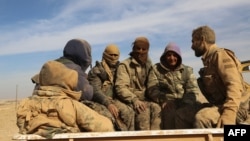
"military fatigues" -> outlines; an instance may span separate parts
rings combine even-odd
[[[147,87],[148,89],[147,94],[153,101],[157,103],[163,107],[162,112],[162,129],[174,129],[193,128],[194,116],[198,108],[198,100],[200,93],[199,86],[198,88],[197,80],[193,73],[193,69],[190,67],[182,64],[182,59],[180,51],[178,47],[174,44],[168,44],[160,58],[160,62],[155,64],[151,70],[150,70]],[[177,57],[177,61],[175,67],[171,69],[167,67],[168,63],[165,56],[168,51],[176,52]],[[167,108],[168,105],[172,105],[171,108]],[[164,107],[163,104],[168,104]]]
[[[140,100],[146,103],[147,107],[146,111],[139,114],[137,111],[135,114],[135,130],[155,130],[160,129],[161,119],[160,120],[160,115],[161,109],[158,104],[148,101],[146,97],[145,98],[146,83],[148,75],[149,70],[152,66],[152,64],[150,60],[148,58],[148,60],[144,67],[139,64],[136,60],[131,57],[130,57],[125,60],[121,62],[117,70],[117,76],[115,86],[116,93],[120,100],[121,100],[130,106],[135,109],[135,107],[133,107],[133,102],[137,100]]]
[[[134,130],[134,112],[132,108],[121,102],[115,98],[114,99],[113,88],[113,83],[110,82],[108,78],[109,77],[107,73],[101,63],[97,61],[95,67],[94,67],[89,71],[88,76],[89,81],[92,86],[93,86],[94,90],[93,102],[88,101],[84,103],[89,106],[103,115],[110,118],[114,122],[115,126],[119,126],[117,130]],[[118,108],[119,112],[119,116],[120,120],[126,125],[118,125],[116,124],[121,124],[117,120],[119,119],[114,119],[113,115],[111,114],[107,108],[109,104],[113,104]],[[115,69],[114,67],[111,71],[114,76],[115,73]],[[117,64],[118,65],[119,61]]]
[[[234,55],[232,51],[223,48],[219,48],[215,45],[210,46],[208,51],[203,55],[202,59],[204,66],[200,71],[200,77],[198,80],[199,85],[203,93],[211,105],[202,109],[197,113],[196,118],[195,126],[198,128],[204,128],[221,127],[226,124],[238,124],[245,121],[247,117],[247,114],[249,94],[246,93],[246,89],[244,86],[243,78],[241,74],[241,70],[240,63]]]
[[[62,64],[56,61],[48,61],[42,68],[40,72],[39,82],[40,86],[34,90],[34,94],[31,96],[22,100],[18,106],[17,111],[17,125],[21,134],[36,134],[48,138],[52,138],[55,134],[59,133],[92,132],[97,132],[114,131],[113,125],[111,121],[107,118],[99,114],[85,105],[79,102],[81,95],[81,91],[72,91],[77,85],[77,80],[78,74],[76,71],[67,68]]]

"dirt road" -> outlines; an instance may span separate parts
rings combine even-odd
[[[0,100],[0,141],[13,141],[12,138],[13,135],[18,133],[18,129],[16,125],[16,101],[14,100]]]

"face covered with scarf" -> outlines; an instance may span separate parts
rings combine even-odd
[[[133,49],[131,53],[129,54],[140,64],[145,64],[147,62],[148,56],[149,47],[150,45],[148,39],[145,37],[137,37],[133,43],[132,46],[133,44]]]
[[[120,54],[120,52],[118,46],[114,44],[111,44],[107,45],[103,53],[103,57],[102,55],[103,61],[104,59],[106,63],[111,67],[115,67],[117,64],[119,60]]]

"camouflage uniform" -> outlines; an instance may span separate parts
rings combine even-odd
[[[114,96],[113,91],[114,93],[113,86],[113,82],[110,82],[108,73],[106,71],[103,66],[103,62],[98,62],[97,60],[95,67],[94,67],[89,71],[88,76],[89,81],[92,86],[93,86],[94,90],[93,102],[88,101],[88,102],[85,101],[84,103],[89,106],[103,115],[110,118],[114,123],[116,128],[116,130],[123,130],[121,131],[130,130],[130,131],[134,130],[134,112],[132,108],[121,102],[117,99]],[[114,104],[119,111],[119,117],[115,118],[110,112],[107,108],[108,108],[110,104]],[[115,73],[115,69],[119,63],[120,62],[117,62],[115,67],[111,68],[111,72],[113,76]]]
[[[131,57],[121,62],[117,70],[117,76],[115,85],[117,95],[122,101],[126,103],[134,109],[136,109],[133,104],[136,100],[140,100],[146,103],[147,107],[145,111],[141,113],[135,112],[135,130],[156,130],[160,129],[161,120],[160,118],[160,114],[161,110],[158,104],[148,101],[146,97],[145,96],[146,85],[145,85],[149,70],[152,66],[152,64],[150,60],[148,60],[145,66],[141,66],[136,60]]]
[[[195,52],[196,57],[201,57],[202,55],[202,60],[204,67],[199,70],[200,78],[198,78],[198,83],[202,92],[207,99],[209,103],[204,106],[196,115],[195,127],[200,128],[205,128],[222,127],[225,125],[231,124],[231,125],[243,123],[247,118],[248,108],[249,93],[247,93],[243,78],[241,72],[241,65],[239,61],[231,50],[220,48],[215,44],[215,33],[210,27],[206,26],[201,26],[194,30],[192,34],[192,48]]]
[[[150,70],[147,87],[148,87],[147,95],[155,102],[159,103],[160,105],[167,104],[172,104],[173,108],[162,108],[162,121],[163,129],[172,129],[191,128],[193,127],[194,117],[196,111],[198,107],[197,103],[198,97],[200,93],[196,78],[193,73],[193,69],[190,67],[182,64],[182,59],[180,51],[177,45],[170,43],[166,47],[163,53],[160,58],[160,62],[155,64],[151,70]],[[170,51],[176,53],[178,60],[176,65],[174,69],[170,69],[165,58],[167,52]]]
[[[22,99],[17,109],[17,125],[21,134],[36,134],[48,138],[52,138],[54,134],[61,133],[91,132],[97,132],[114,131],[113,125],[111,121],[107,118],[99,114],[82,103],[78,102],[81,95],[81,91],[71,91],[77,87],[77,83],[78,73],[74,70],[68,68],[64,65],[56,61],[47,61],[43,66],[39,74],[39,82],[40,86],[34,90],[34,94],[28,98]]]
[[[213,44],[205,55],[203,59],[203,63],[205,67],[200,70],[200,74],[201,76],[198,81],[202,91],[205,96],[210,103],[214,107],[203,108],[205,109],[200,110],[196,117],[197,119],[196,126],[204,128],[205,127],[214,127],[219,123],[217,123],[221,116],[226,119],[223,123],[218,124],[233,124],[240,123],[245,121],[247,117],[248,101],[249,94],[244,92],[246,91],[241,73],[240,67],[240,63],[231,51],[220,48]]]

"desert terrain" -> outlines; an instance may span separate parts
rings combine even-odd
[[[1,100],[0,98],[0,141],[15,141],[11,139],[13,135],[18,133],[18,129],[16,125],[16,107],[17,102],[14,100]]]

